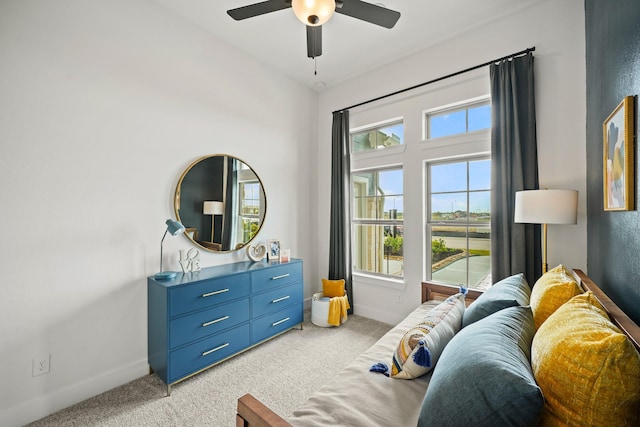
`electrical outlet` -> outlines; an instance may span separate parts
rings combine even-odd
[[[32,376],[34,377],[50,373],[50,367],[51,355],[49,355],[32,359]]]
[[[402,294],[397,294],[396,297],[396,303],[401,304],[403,303],[403,298]]]

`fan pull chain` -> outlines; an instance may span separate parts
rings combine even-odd
[[[316,57],[312,58],[314,59],[314,75],[317,75],[317,62]]]

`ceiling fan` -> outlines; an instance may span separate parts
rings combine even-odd
[[[312,59],[322,55],[322,25],[330,19],[334,12],[345,15],[387,28],[392,28],[401,16],[399,12],[359,0],[269,0],[229,10],[227,12],[234,20],[241,20],[293,7],[294,14],[306,25],[307,43],[307,56]]]

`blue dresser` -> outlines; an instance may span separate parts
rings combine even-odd
[[[167,394],[171,393],[171,385],[225,360],[253,346],[302,324],[303,320],[303,260],[293,259],[289,263],[242,262],[206,268],[194,273],[179,273],[175,279],[164,282],[148,277],[148,361],[151,368],[167,385]]]

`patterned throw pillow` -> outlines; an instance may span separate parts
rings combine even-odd
[[[609,319],[605,311],[591,292],[587,292],[571,299],[551,315],[541,326],[535,334],[532,345],[532,365],[534,376],[545,397],[544,407],[539,425],[554,426],[640,426],[640,355],[630,341]]]
[[[534,285],[531,293],[530,302],[534,317],[534,322],[536,330],[541,326],[543,322],[561,306],[575,296],[581,294],[582,291],[577,283],[563,265],[559,265],[541,276]]]
[[[411,379],[420,377],[432,369],[446,345],[461,328],[462,320],[465,308],[465,296],[462,292],[451,296],[428,312],[424,320],[404,334],[393,355],[390,376],[399,379]]]

